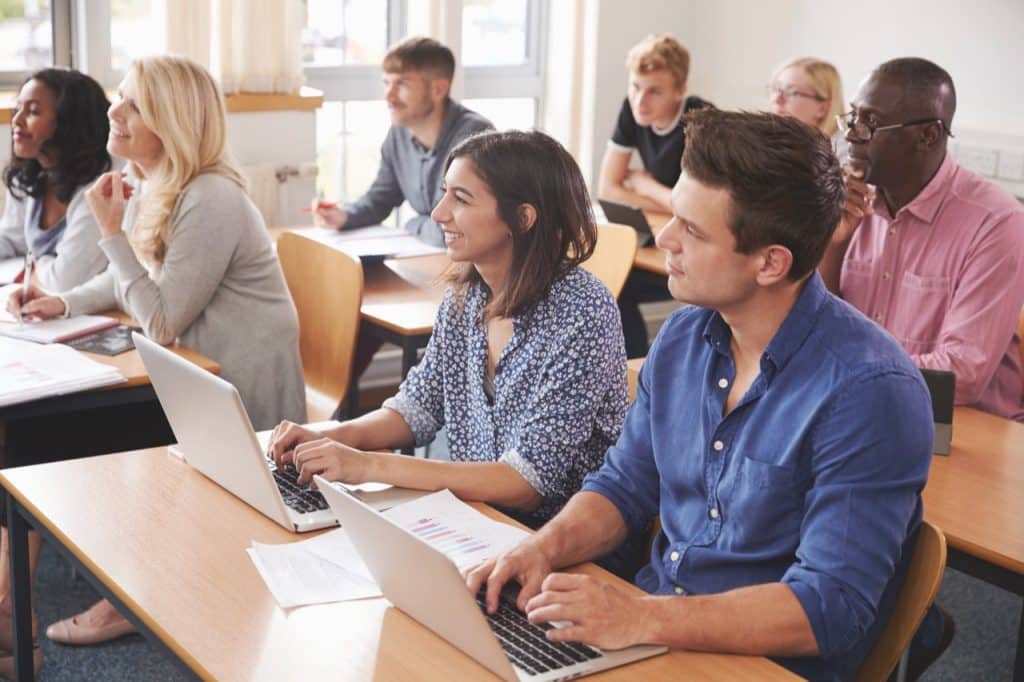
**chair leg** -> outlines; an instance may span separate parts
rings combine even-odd
[[[901,656],[897,668],[897,682],[906,682],[908,669],[910,648],[909,644]]]

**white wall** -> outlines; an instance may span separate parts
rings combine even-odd
[[[759,108],[765,103],[764,87],[776,65],[791,56],[812,55],[834,62],[841,73],[848,101],[871,68],[888,59],[901,56],[921,56],[932,60],[949,70],[958,90],[958,109],[953,128],[1024,137],[1024,0],[860,0],[853,2],[834,0],[593,0],[598,15],[596,31],[597,72],[602,74],[593,105],[592,153],[581,152],[581,165],[595,174],[625,89],[624,56],[629,47],[649,32],[670,32],[691,50],[692,62],[690,92],[704,97],[724,108]]]

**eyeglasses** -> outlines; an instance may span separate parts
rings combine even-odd
[[[802,92],[794,88],[781,88],[775,85],[770,84],[766,86],[766,92],[771,101],[780,97],[787,101],[797,97],[801,97],[814,100],[820,102],[826,101],[826,98],[814,93],[810,93]]]
[[[885,125],[877,125],[861,120],[854,111],[835,115],[839,130],[846,136],[852,130],[856,138],[865,142],[872,140],[875,134],[880,131],[893,130],[912,126],[939,123],[946,135],[950,137],[954,137],[951,131],[943,120],[939,118],[918,119],[901,123]]]

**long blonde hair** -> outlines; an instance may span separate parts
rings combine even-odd
[[[837,130],[836,115],[842,112],[845,106],[841,81],[838,71],[831,63],[813,57],[802,57],[792,59],[778,67],[772,76],[773,83],[782,72],[791,67],[801,68],[809,77],[818,96],[826,99],[829,103],[829,108],[817,127],[826,135],[831,137]]]
[[[206,69],[190,59],[173,56],[154,56],[133,61],[125,80],[134,87],[135,101],[142,121],[161,141],[164,152],[155,169],[145,175],[133,162],[128,165],[129,172],[138,177],[145,177],[139,210],[132,227],[131,240],[138,254],[144,259],[157,265],[162,265],[168,245],[172,211],[184,188],[199,175],[210,173],[221,174],[244,188],[245,183],[227,148],[225,105],[219,87]]]

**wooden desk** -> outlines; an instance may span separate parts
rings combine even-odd
[[[957,407],[954,411],[952,447],[949,456],[933,456],[928,482],[923,494],[925,518],[940,527],[947,539],[949,566],[1024,597],[1024,425],[966,407]],[[1020,630],[1018,634],[1014,678],[1019,682],[1024,680],[1024,607],[1022,607]]]
[[[279,543],[299,540],[160,448],[2,471],[0,482],[10,493],[15,619],[21,633],[29,633],[25,523],[26,518],[80,567],[99,592],[111,599],[147,638],[201,678],[232,680],[277,679],[388,680],[415,679],[457,680],[492,679],[485,669],[381,598],[280,610],[244,550],[253,542]],[[765,658],[674,652],[595,676],[593,680],[766,679],[797,679]],[[23,669],[30,680],[31,656]],[[602,572],[590,564],[583,571]]]
[[[84,353],[90,359],[116,367],[125,378],[125,382],[91,390],[43,398],[0,408],[0,467],[7,461],[19,461],[24,452],[41,452],[44,459],[78,457],[170,443],[174,441],[138,352],[133,350],[116,356]],[[216,362],[191,349],[175,344],[169,349],[208,371],[218,373],[221,369]],[[107,313],[123,323],[134,324],[129,317],[119,312]]]

